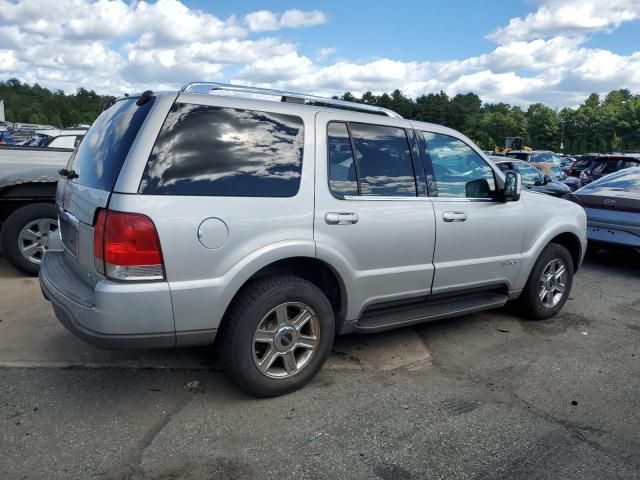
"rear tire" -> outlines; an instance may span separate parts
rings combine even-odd
[[[531,272],[518,302],[519,311],[527,318],[535,320],[543,320],[554,316],[562,309],[570,293],[573,281],[574,267],[571,254],[564,246],[550,242],[540,254]]]
[[[23,272],[30,275],[37,275],[40,268],[40,261],[48,243],[48,235],[57,230],[57,213],[55,205],[46,203],[34,203],[20,208],[14,211],[3,224],[0,241],[2,246],[3,254],[14,267]]]
[[[281,395],[300,388],[310,381],[319,371],[330,352],[333,342],[335,330],[334,315],[330,302],[320,289],[310,282],[296,276],[275,276],[256,280],[244,287],[234,300],[225,317],[221,333],[223,360],[225,364],[225,372],[234,383],[250,394],[261,397],[271,397]]]

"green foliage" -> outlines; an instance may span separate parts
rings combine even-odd
[[[375,95],[368,91],[359,98],[348,92],[343,95],[342,99],[390,108],[407,118],[448,126],[464,133],[484,149],[492,149],[496,146],[503,146],[506,137],[524,137],[526,145],[536,149],[560,150],[560,143],[564,142],[564,152],[577,153],[630,150],[640,150],[640,95],[634,95],[627,89],[613,90],[602,98],[597,94],[592,94],[576,109],[567,108],[557,111],[541,103],[531,104],[525,112],[519,107],[503,103],[484,105],[475,93],[459,94],[451,98],[443,91],[420,96],[414,100],[404,95],[399,89],[387,94]],[[92,123],[112,97],[97,94],[92,90],[80,88],[72,96],[60,91],[51,91],[36,84],[30,85],[13,78],[0,83],[0,99],[4,100],[6,120],[13,122],[25,122],[67,127]]]
[[[36,84],[31,86],[14,78],[4,82],[0,81],[0,99],[4,100],[6,120],[12,122],[23,122],[52,125],[58,127],[73,127],[79,124],[91,124],[102,111],[104,106],[112,97],[99,95],[80,87],[75,94],[67,95],[61,91],[51,91]]]
[[[459,94],[451,98],[443,91],[420,96],[414,100],[405,96],[400,90],[378,96],[367,91],[360,99],[347,92],[342,99],[370,104],[392,109],[406,118],[448,126],[464,133],[484,149],[492,149],[496,146],[504,146],[505,137],[524,137],[526,145],[536,149],[546,149],[560,151],[560,143],[564,143],[564,152],[577,153],[631,150],[640,151],[640,95],[633,95],[627,88],[609,92],[602,100],[598,94],[592,94],[576,109],[567,108],[557,111],[541,103],[531,104],[525,112],[519,107],[503,103],[484,105],[475,93]]]

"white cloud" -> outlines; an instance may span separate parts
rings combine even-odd
[[[283,28],[298,28],[318,25],[326,22],[328,17],[322,12],[317,10],[311,11],[303,11],[296,9],[292,9],[279,14],[266,10],[262,10],[250,13],[245,16],[245,21],[252,32],[274,31]]]
[[[524,17],[517,17],[510,20],[507,26],[498,29],[488,36],[493,40],[503,44],[508,42],[555,36],[582,35],[586,33],[614,29],[623,23],[640,19],[640,2],[636,0],[547,0],[536,11]]]
[[[189,7],[177,0],[127,2],[123,0],[20,0],[16,3],[0,0],[0,71],[4,79],[14,75],[23,80],[72,91],[81,86],[112,94],[145,90],[174,89],[189,81],[207,79],[295,90],[324,95],[339,95],[348,90],[358,95],[368,90],[379,93],[399,88],[411,97],[443,89],[452,95],[474,91],[486,101],[502,101],[525,105],[530,102],[545,101],[557,106],[574,105],[593,91],[601,93],[616,88],[627,88],[640,93],[640,51],[627,55],[588,46],[589,32],[614,29],[623,23],[640,20],[640,0],[543,0],[530,15],[513,19],[490,35],[496,42],[495,47],[483,54],[457,60],[439,61],[401,61],[391,58],[374,58],[368,61],[354,61],[347,58],[335,59],[334,37],[328,45],[300,45],[286,39],[287,29],[308,27],[328,22],[327,15],[319,11],[288,10],[283,12],[260,10],[241,17],[223,17]],[[370,53],[377,53],[373,44]]]

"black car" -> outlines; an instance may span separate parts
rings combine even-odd
[[[579,175],[580,182],[582,186],[586,185],[598,179],[610,174],[626,168],[631,168],[640,166],[640,154],[607,154],[600,155],[591,160],[588,165],[581,168]]]
[[[521,174],[523,186],[527,189],[554,196],[560,197],[572,191],[568,186],[561,182],[552,180],[549,176],[544,175],[536,168],[527,162],[519,160],[504,160],[498,157],[490,157],[501,171],[514,170]]]
[[[588,168],[596,161],[600,154],[596,153],[587,153],[577,158],[575,162],[571,166],[567,172],[568,176],[571,177],[579,178],[582,171]]]

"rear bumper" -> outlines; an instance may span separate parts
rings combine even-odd
[[[61,323],[76,336],[94,345],[105,348],[121,349],[136,348],[172,348],[176,346],[176,337],[173,325],[173,318],[169,291],[167,284],[159,284],[150,288],[148,283],[141,289],[140,284],[131,285],[132,291],[127,290],[127,285],[97,283],[94,290],[87,286],[64,261],[63,252],[49,252],[43,258],[39,279],[42,291],[46,299],[51,302],[56,316]]]

